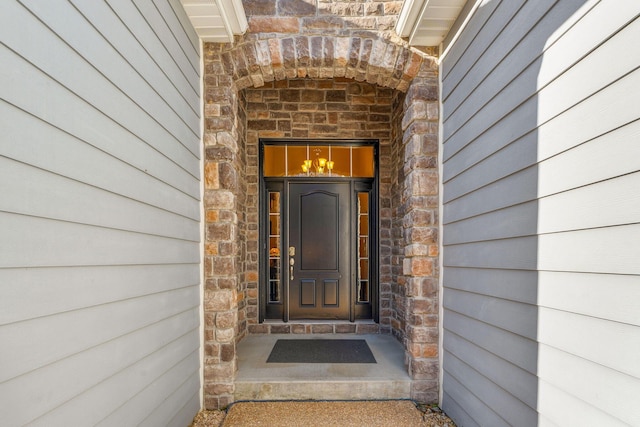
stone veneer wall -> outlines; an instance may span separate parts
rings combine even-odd
[[[391,331],[405,345],[405,363],[412,378],[412,398],[424,402],[437,402],[439,365],[438,356],[438,276],[438,246],[438,93],[437,70],[435,63],[426,63],[411,84],[406,94],[397,93],[394,99],[392,130],[390,181],[391,191],[391,229],[390,239],[391,253],[390,272],[391,302],[389,310],[391,317]]]
[[[258,296],[258,162],[257,141],[259,137],[351,138],[380,138],[381,231],[381,322],[352,332],[392,332],[405,345],[407,369],[414,380],[413,398],[427,402],[437,402],[438,385],[437,380],[437,274],[437,97],[436,64],[430,57],[411,50],[391,30],[401,2],[345,2],[320,0],[315,4],[297,0],[261,0],[245,2],[251,31],[231,44],[204,44],[205,77],[204,104],[205,116],[205,180],[204,305],[205,315],[204,406],[209,409],[225,407],[233,401],[234,378],[237,367],[236,343],[249,332],[286,332],[287,325],[266,326],[257,324]],[[327,332],[351,332],[349,324],[318,327],[288,324],[290,333]],[[339,93],[344,88],[344,102]]]
[[[257,152],[259,138],[297,138],[378,139],[382,153],[389,152],[391,132],[392,102],[395,90],[344,78],[330,80],[296,79],[271,82],[259,88],[248,88],[243,91],[247,99],[247,147],[250,152]],[[248,310],[249,332],[254,333],[385,333],[390,332],[390,320],[388,311],[382,309],[379,324],[358,322],[357,324],[329,323],[306,324],[291,322],[286,324],[258,323],[258,302],[251,298]],[[382,235],[390,235],[390,209],[385,209],[382,213]],[[381,288],[381,307],[388,307],[390,303],[390,287],[388,282]],[[390,186],[381,187],[380,201],[382,206],[390,206]],[[258,171],[252,169],[246,173],[250,187],[258,185]],[[380,155],[380,171],[389,171],[389,155]],[[382,265],[383,270],[390,270],[390,265]],[[390,261],[387,256],[381,263]],[[254,229],[254,224],[249,224],[250,228]]]
[[[403,137],[402,122],[404,115],[404,105],[405,93],[399,93],[394,98],[394,114],[392,122],[392,143],[390,147],[390,166],[386,185],[389,186],[389,193],[391,197],[389,205],[389,233],[386,240],[389,249],[388,278],[385,282],[391,297],[388,309],[390,316],[390,324],[393,335],[400,341],[404,343],[405,337],[405,308],[404,300],[405,296],[402,269],[402,261],[404,253],[402,218],[399,212],[399,208],[402,190],[401,186],[404,180],[403,163],[404,154],[402,150],[403,144]]]
[[[257,272],[258,268],[257,243],[253,244],[257,238],[257,227],[253,227],[250,216],[253,212],[257,220],[257,188],[253,193],[249,186],[247,171],[251,166],[252,161],[257,163],[257,158],[251,156],[249,151],[246,137],[247,133],[247,103],[243,92],[239,91],[236,95],[238,99],[236,121],[238,148],[234,161],[236,185],[235,191],[236,197],[236,212],[238,227],[238,235],[234,237],[238,245],[235,249],[238,280],[237,308],[238,312],[238,321],[236,329],[235,343],[239,342],[248,332],[248,307],[257,299],[258,277]]]
[[[238,266],[238,223],[237,219],[238,203],[237,180],[239,176],[236,159],[238,155],[239,133],[235,118],[238,112],[237,93],[233,79],[225,73],[221,62],[211,44],[205,54],[205,86],[204,101],[205,129],[203,137],[205,153],[204,160],[204,196],[205,218],[204,267],[204,395],[204,408],[221,408],[232,402],[233,380],[236,369],[236,339],[238,335],[238,291],[240,287],[240,276]]]
[[[424,402],[437,402],[439,366],[438,355],[439,270],[438,217],[439,210],[438,137],[438,122],[439,114],[437,68],[434,61],[424,65],[418,75],[414,78],[404,99],[403,116],[401,124],[402,140],[397,142],[398,166],[392,201],[394,224],[392,232],[397,250],[394,254],[394,295],[393,304],[397,304],[398,326],[405,334],[404,339],[408,371],[413,380],[412,397],[416,400]]]

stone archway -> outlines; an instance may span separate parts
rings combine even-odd
[[[394,334],[404,345],[408,363],[407,369],[413,379],[412,396],[418,401],[435,402],[438,396],[438,249],[437,236],[438,184],[437,162],[438,108],[437,72],[435,60],[375,34],[341,37],[331,35],[278,37],[265,39],[248,36],[238,39],[234,45],[205,44],[205,131],[204,135],[205,227],[204,257],[205,283],[204,299],[205,343],[204,379],[205,409],[225,407],[233,401],[234,377],[237,366],[236,344],[251,330],[256,332],[258,287],[257,144],[247,140],[247,103],[243,89],[262,86],[266,83],[295,79],[351,79],[394,90],[394,118],[383,154],[386,173],[382,181],[381,202],[381,290],[389,295],[381,303],[385,314],[377,331]]]
[[[345,77],[399,90],[405,92],[425,61],[425,57],[399,44],[393,43],[386,39],[370,34],[366,36],[357,36],[341,37],[330,35],[284,37],[261,40],[250,40],[237,43],[231,48],[220,52],[225,73],[233,77],[237,91],[250,86],[259,87],[268,81],[298,78],[330,79],[336,77]]]

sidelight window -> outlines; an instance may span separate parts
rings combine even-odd
[[[269,294],[268,296],[269,302],[281,302],[281,240],[282,236],[281,217],[281,208],[280,192],[268,192],[269,208],[269,289]]]
[[[370,302],[369,260],[369,192],[357,192],[357,226],[358,230],[357,237],[357,246],[358,250],[357,259],[357,303]]]

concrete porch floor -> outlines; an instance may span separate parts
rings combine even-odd
[[[394,337],[386,335],[323,334],[313,335],[279,334],[251,335],[240,341],[237,349],[238,359],[238,370],[235,383],[235,400],[351,400],[374,399],[410,399],[411,380],[404,366],[404,348]],[[265,363],[277,339],[315,339],[365,339],[373,354],[377,363],[364,364],[286,363]]]

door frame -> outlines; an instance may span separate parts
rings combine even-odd
[[[281,301],[277,303],[269,302],[267,298],[268,293],[269,271],[268,236],[265,232],[268,228],[267,220],[269,203],[267,195],[270,190],[281,191],[280,209],[282,233],[281,240],[281,255],[284,248],[288,248],[288,217],[288,207],[284,202],[288,196],[288,187],[290,182],[310,183],[317,182],[350,182],[351,206],[355,206],[357,192],[369,192],[369,271],[370,299],[369,303],[358,303],[356,294],[358,286],[354,286],[356,270],[355,242],[349,242],[352,248],[350,256],[351,272],[349,299],[349,318],[351,322],[361,319],[373,320],[379,323],[379,220],[379,141],[371,139],[282,139],[260,138],[258,162],[259,178],[259,197],[258,214],[259,218],[258,265],[259,269],[258,298],[258,319],[261,324],[267,319],[289,322],[289,290],[288,265],[283,265],[289,258],[282,255],[280,260],[281,282]],[[304,177],[265,177],[263,165],[264,146],[269,145],[333,145],[372,146],[374,150],[374,178],[333,177],[329,178]],[[357,225],[353,207],[350,216],[350,231],[353,238]]]

